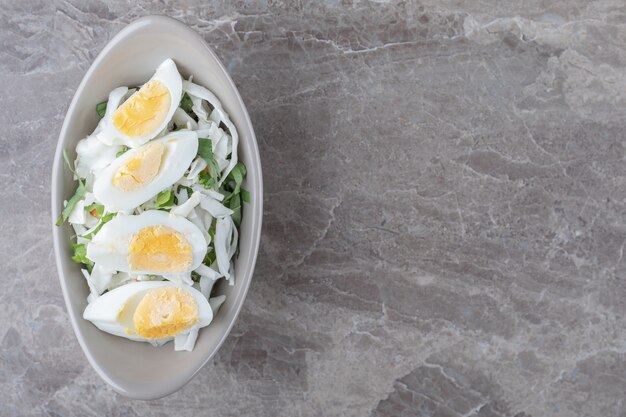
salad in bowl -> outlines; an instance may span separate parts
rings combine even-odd
[[[250,202],[250,194],[242,187],[247,168],[238,158],[238,132],[219,100],[210,90],[181,76],[174,60],[166,59],[156,69],[153,76],[142,85],[117,87],[94,110],[100,119],[95,130],[77,143],[75,161],[63,153],[64,159],[76,182],[75,192],[64,204],[56,226],[68,222],[73,230],[71,259],[78,264],[89,289],[87,304],[82,316],[102,331],[120,337],[157,346],[173,340],[175,350],[193,351],[199,330],[211,324],[226,296],[213,294],[214,284],[223,278],[232,286],[237,278],[233,260],[238,252],[239,232],[244,202]]]

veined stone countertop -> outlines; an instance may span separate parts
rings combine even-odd
[[[0,416],[594,416],[626,416],[626,161],[626,4],[623,0],[587,1],[444,0],[359,2],[173,1],[4,1],[0,11],[0,195],[3,266],[0,295]],[[52,256],[49,192],[52,155],[68,104],[85,71],[108,40],[134,18],[154,13],[170,15],[187,23],[209,42],[226,65],[247,104],[259,140],[266,188],[263,236],[257,269],[242,314],[219,354],[183,389],[170,397],[150,402],[131,401],[114,393],[94,372],[81,352],[66,313]]]

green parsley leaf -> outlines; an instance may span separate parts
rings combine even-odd
[[[205,256],[202,263],[207,266],[211,267],[212,264],[216,261],[216,257],[215,250],[210,248],[209,246],[209,250]],[[211,224],[209,228],[208,233],[210,238],[211,244],[212,245],[215,240],[216,222],[215,220],[212,220]]]
[[[122,149],[116,153],[116,157],[118,157],[120,156],[129,150],[129,147],[122,145]]]
[[[58,218],[56,222],[56,226],[61,226],[69,217],[78,201],[84,198],[86,190],[84,182],[80,178],[78,181],[79,185],[74,194],[67,203],[63,210],[61,214]]]
[[[73,248],[74,252],[73,256],[71,258],[74,262],[87,264],[91,262],[91,261],[86,258],[86,253],[87,249],[85,244],[71,244],[72,249]]]
[[[198,155],[204,159],[207,163],[207,168],[209,176],[217,181],[219,179],[220,173],[219,167],[213,153],[212,148],[212,141],[207,138],[199,138]]]
[[[107,101],[103,101],[103,102],[97,104],[96,107],[96,112],[100,118],[103,118],[106,112],[107,106]]]
[[[226,195],[223,204],[229,203],[231,199],[240,194],[242,190],[241,186],[246,175],[246,169],[244,163],[238,162],[229,174],[224,182],[223,186],[225,191],[230,191],[230,193]],[[245,198],[249,200],[249,194],[246,190],[245,194],[246,194]]]
[[[75,171],[73,165],[70,161],[66,151],[67,150],[63,149],[63,157],[69,169],[77,178],[78,176]]]
[[[214,155],[212,149],[212,141],[207,138],[199,138],[198,142],[199,142],[197,155],[198,155],[208,162],[214,160]]]
[[[235,184],[234,188],[232,192],[234,194],[238,194],[240,191],[241,185],[247,173],[245,165],[241,162],[238,162],[232,170],[228,175],[225,182],[234,182]]]
[[[104,207],[102,204],[94,203],[84,208],[86,211],[91,212],[94,210],[96,211],[96,216],[94,217],[101,218],[104,212]]]
[[[208,252],[203,261],[203,264],[210,267],[215,261],[216,259],[216,255],[214,250],[210,250],[210,252]]]
[[[246,190],[242,188],[241,189],[241,196],[242,200],[246,203],[250,203],[250,193]]]
[[[155,203],[155,209],[169,209],[174,205],[175,201],[175,197],[174,193],[170,190],[164,190],[157,195]]]
[[[207,189],[216,189],[217,185],[217,181],[216,179],[211,177],[209,173],[205,171],[201,171],[198,176],[198,183],[202,185]]]
[[[180,193],[183,189],[187,191],[188,196],[191,196],[193,193],[193,189],[190,187],[185,186],[181,185],[179,185],[178,188],[178,193]]]
[[[235,171],[239,171],[241,174],[242,178],[246,178],[245,177],[247,174],[247,169],[244,163],[240,161],[238,161],[238,162],[233,169]]]
[[[208,231],[209,237],[210,235],[211,242],[214,242],[215,240],[216,222],[217,221],[212,221]],[[206,265],[211,265],[210,263]]]
[[[100,221],[94,230],[94,231],[87,235],[82,236],[87,239],[90,239],[94,236],[99,232],[103,225],[112,219],[118,214],[116,213],[108,213],[102,217],[101,216]]]
[[[87,250],[85,244],[71,244],[72,249],[73,247],[74,253],[71,259],[75,262],[84,264],[89,273],[91,273],[93,269],[93,262],[86,257]]]
[[[233,194],[229,202],[229,208],[234,211],[231,217],[237,228],[239,228],[241,221],[241,194]]]
[[[184,93],[181,99],[180,106],[185,112],[191,112],[192,110],[193,103],[191,99],[187,93]]]

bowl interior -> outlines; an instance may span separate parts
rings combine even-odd
[[[107,98],[109,92],[115,87],[143,84],[164,59],[173,58],[185,79],[193,74],[194,82],[205,86],[215,93],[237,127],[240,136],[239,153],[248,170],[245,186],[251,193],[251,202],[243,207],[239,255],[235,262],[236,285],[230,286],[221,279],[217,287],[217,294],[225,294],[227,298],[211,325],[201,330],[193,352],[175,352],[171,343],[157,349],[145,343],[133,342],[101,332],[89,322],[82,319],[82,313],[87,303],[88,288],[77,264],[71,261],[70,245],[72,229],[66,224],[59,228],[53,228],[57,264],[67,306],[75,332],[86,355],[98,373],[117,391],[130,397],[148,399],[166,395],[180,388],[202,367],[221,345],[235,320],[247,291],[255,263],[260,234],[262,203],[262,186],[259,156],[255,138],[247,112],[235,87],[220,62],[196,33],[178,21],[162,17],[147,17],[134,22],[117,35],[103,50],[83,79],[69,108],[60,136],[53,169],[52,212],[54,220],[59,215],[63,200],[73,195],[76,185],[62,161],[62,149],[66,149],[71,160],[75,158],[75,144],[93,131],[98,121],[94,106]]]

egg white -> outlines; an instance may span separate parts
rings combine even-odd
[[[155,80],[160,81],[169,91],[171,100],[170,107],[166,116],[156,128],[149,132],[141,136],[129,136],[117,129],[114,124],[111,117],[114,109],[107,108],[107,113],[102,121],[102,128],[97,134],[98,139],[108,145],[125,145],[129,147],[134,148],[139,146],[154,138],[166,128],[173,116],[180,103],[182,95],[182,79],[173,60],[167,59],[158,67],[153,77],[148,81]]]
[[[140,147],[128,151],[115,159],[105,168],[96,174],[93,191],[97,200],[103,204],[108,212],[115,212],[125,210],[132,210],[149,200],[165,189],[171,186],[182,177],[196,156],[198,147],[198,138],[196,133],[191,131],[178,131],[152,141]],[[151,182],[132,191],[124,191],[114,186],[112,181],[118,170],[146,147],[156,143],[163,143],[166,147],[158,174]]]
[[[189,272],[195,269],[202,263],[207,251],[207,243],[201,230],[187,219],[158,210],[149,210],[137,215],[119,215],[103,225],[101,229],[87,245],[87,258],[109,269],[136,274],[153,274],[169,276],[158,271],[142,270],[132,270],[128,262],[129,245],[133,234],[146,227],[162,225],[173,229],[184,235],[192,247],[192,265],[188,270],[178,271],[172,275]]]

